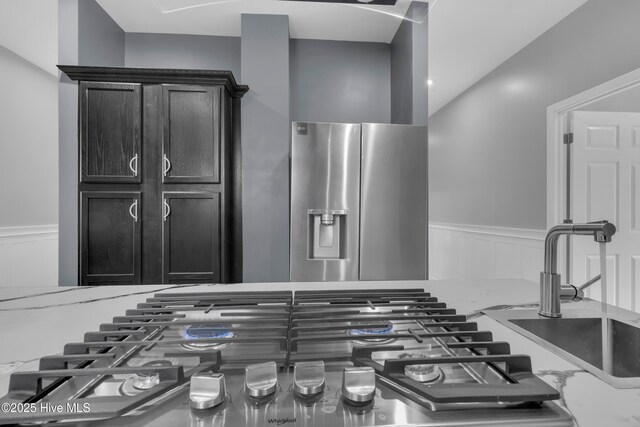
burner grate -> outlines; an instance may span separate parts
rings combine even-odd
[[[372,353],[376,351],[390,351],[389,346],[383,347],[366,347],[353,349],[352,360],[355,366],[368,366],[374,368],[377,374],[389,380],[394,384],[427,399],[435,404],[450,404],[488,402],[538,402],[557,399],[561,396],[557,391],[532,373],[530,357],[525,355],[508,355],[508,344],[502,342],[500,346],[488,346],[484,343],[465,343],[467,348],[491,348],[492,354],[483,356],[481,355],[431,358],[398,358],[385,360],[383,365],[372,360]],[[410,365],[430,364],[434,365],[455,364],[467,364],[469,363],[506,364],[506,369],[502,371],[510,381],[506,384],[448,384],[444,383],[432,384],[424,384],[408,377],[405,373],[405,368]],[[393,350],[404,350],[403,346],[396,346]]]

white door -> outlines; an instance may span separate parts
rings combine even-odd
[[[615,224],[617,231],[611,243],[607,244],[607,303],[633,310],[640,311],[640,113],[588,112],[574,112],[573,117],[572,206],[573,213],[572,218],[575,223],[596,221],[605,219]],[[585,236],[573,237],[573,285],[580,285],[590,278],[600,273],[599,246],[592,238]],[[589,297],[600,300],[600,283],[591,286],[587,293]]]

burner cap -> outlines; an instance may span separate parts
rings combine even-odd
[[[356,328],[349,330],[349,334],[356,336],[361,336],[365,337],[369,335],[382,335],[391,334],[393,331],[393,324],[390,322],[382,322],[381,327],[367,328]]]
[[[145,390],[151,389],[160,383],[159,374],[155,373],[142,372],[134,374],[126,379],[120,386],[119,391],[122,395],[129,396],[133,396]],[[141,365],[141,367],[161,367],[172,366],[171,362],[167,360],[155,360]]]
[[[185,338],[192,339],[201,339],[224,338],[231,338],[235,336],[235,333],[226,329],[225,329],[224,325],[209,325],[198,324],[187,327],[185,331]]]
[[[436,364],[417,364],[413,365],[406,365],[404,371],[406,376],[416,381],[424,383],[429,382],[433,382],[439,379],[442,374],[441,370]],[[398,359],[424,359],[430,357],[426,355],[415,353],[403,353],[398,356]]]
[[[210,325],[206,324],[194,324],[184,329],[183,336],[187,339],[194,340],[207,339],[230,338],[237,336],[235,332],[228,330],[223,324],[214,324]],[[222,348],[232,343],[228,342],[208,342],[200,343],[196,341],[183,344],[181,346],[188,350],[201,350],[217,348]]]

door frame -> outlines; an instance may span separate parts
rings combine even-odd
[[[640,85],[640,68],[634,70],[547,107],[547,214],[547,229],[563,222],[566,212],[566,190],[567,180],[565,166],[566,160],[566,153],[564,147],[564,134],[571,131],[570,112],[611,96]],[[561,259],[558,263],[566,273],[567,259]]]

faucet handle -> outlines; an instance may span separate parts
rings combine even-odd
[[[580,301],[584,299],[584,290],[601,279],[601,275],[599,274],[592,278],[583,284],[579,286],[569,284],[561,286],[560,295],[561,301],[563,302]]]
[[[580,292],[584,291],[587,288],[601,279],[601,274],[599,274],[594,277],[586,282],[582,285],[577,288]]]

